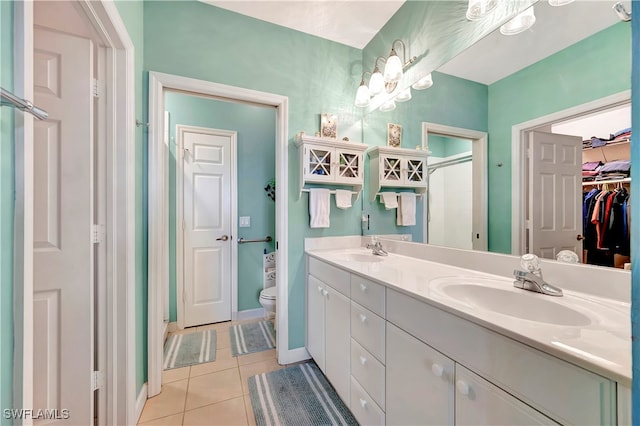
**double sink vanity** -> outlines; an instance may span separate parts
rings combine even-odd
[[[565,284],[554,282],[565,293],[561,298],[514,288],[513,265],[520,266],[518,257],[443,248],[383,239],[388,256],[379,256],[364,247],[367,237],[310,238],[305,242],[307,274],[307,350],[360,423],[393,425],[452,424],[630,424],[631,353],[630,304],[624,297],[605,297],[574,281],[597,279],[600,272],[592,268],[578,269],[575,265],[543,264],[552,277],[573,276]],[[615,275],[613,281],[624,282],[624,275]],[[443,263],[443,258],[456,260]],[[617,284],[611,283],[613,294]]]

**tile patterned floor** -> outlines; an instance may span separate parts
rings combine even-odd
[[[248,393],[247,378],[253,375],[285,368],[277,363],[275,350],[259,352],[235,357],[231,356],[229,333],[229,327],[239,322],[226,322],[197,328],[198,331],[212,328],[217,331],[217,344],[216,361],[192,366],[163,371],[162,380],[162,390],[160,394],[147,400],[138,424],[146,425],[256,425]],[[185,332],[195,331],[190,329]]]

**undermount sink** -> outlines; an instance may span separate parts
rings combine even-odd
[[[372,263],[384,261],[383,257],[371,254],[353,253],[348,253],[344,255],[343,259],[349,261],[368,263]]]
[[[547,300],[546,296],[521,290],[515,290],[498,288],[488,285],[511,285],[508,281],[495,280],[484,278],[464,278],[451,277],[432,280],[430,284],[440,289],[443,294],[469,307],[480,309],[530,321],[566,326],[585,326],[591,324],[591,319],[582,313],[555,301]]]

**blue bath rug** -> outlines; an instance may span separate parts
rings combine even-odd
[[[217,335],[215,330],[206,330],[197,332],[171,335],[166,341],[164,349],[164,358],[163,369],[167,370],[177,368],[203,363],[215,361],[216,357],[216,339]]]
[[[236,356],[273,349],[276,345],[275,331],[271,321],[261,320],[262,321],[238,324],[230,327],[230,335],[232,356]]]

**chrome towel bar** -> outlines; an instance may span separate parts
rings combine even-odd
[[[250,243],[259,242],[271,242],[272,240],[271,236],[268,236],[263,239],[245,239],[241,237],[238,240],[238,244]]]
[[[21,110],[29,113],[35,116],[38,120],[43,120],[48,118],[48,113],[44,110],[33,105],[33,103],[27,100],[18,97],[5,89],[0,87],[0,105],[5,106],[12,106]]]

